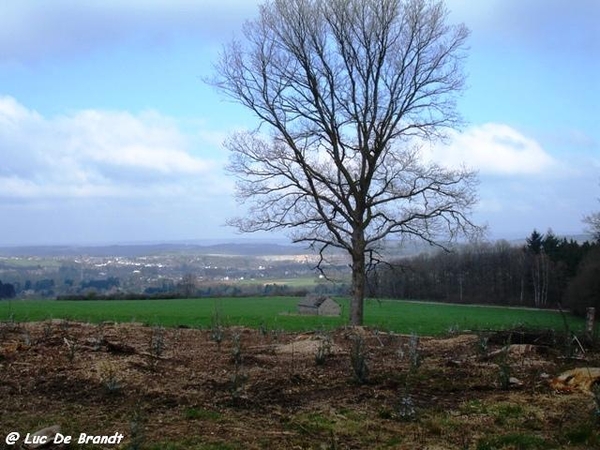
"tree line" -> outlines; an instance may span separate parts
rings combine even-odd
[[[9,298],[14,298],[16,295],[16,293],[14,285],[10,283],[2,283],[2,281],[0,281],[0,299]]]
[[[544,235],[534,230],[526,240],[525,245],[515,246],[503,240],[493,243],[481,243],[465,245],[450,252],[442,251],[396,260],[388,264],[380,264],[369,273],[370,296],[377,297],[413,299],[461,303],[497,304],[546,308],[566,307],[579,314],[583,314],[588,306],[600,307],[600,241],[579,243],[573,239],[559,238],[549,231]]]

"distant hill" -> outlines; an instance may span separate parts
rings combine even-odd
[[[127,244],[97,245],[59,245],[37,246],[10,246],[0,247],[0,257],[76,257],[80,256],[101,257],[136,257],[180,254],[235,256],[251,257],[266,256],[304,255],[314,253],[306,244],[278,243],[263,241],[241,240],[234,242],[218,242],[210,241],[202,242]],[[390,240],[385,245],[384,255],[388,257],[409,256],[430,251],[436,251],[438,247],[433,247],[424,242],[414,241],[404,241],[401,245],[399,241]],[[593,240],[591,235],[576,235],[562,236],[558,238],[572,239],[580,243]],[[520,246],[525,244],[525,239],[509,240],[510,245]],[[342,250],[332,250],[333,253],[338,253]]]
[[[136,257],[156,255],[181,254],[189,254],[235,256],[291,255],[305,254],[310,252],[305,245],[260,243],[250,242],[252,243],[227,243],[206,245],[169,243],[161,244],[137,244],[90,246],[65,246],[61,245],[49,246],[28,246],[0,247],[0,256],[9,257],[73,257],[80,256],[103,257]]]

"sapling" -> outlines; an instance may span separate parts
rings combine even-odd
[[[367,362],[365,344],[361,335],[355,335],[352,339],[352,345],[350,357],[351,357],[351,365],[353,370],[355,381],[360,384],[364,384],[368,381],[369,369]]]

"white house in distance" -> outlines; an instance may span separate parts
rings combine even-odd
[[[308,315],[333,316],[341,316],[341,309],[340,305],[329,297],[309,295],[303,299],[298,304],[298,313]]]

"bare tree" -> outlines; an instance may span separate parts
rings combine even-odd
[[[594,237],[597,241],[600,241],[600,212],[596,212],[589,215],[584,218],[584,222],[589,226],[589,229],[592,233]]]
[[[588,215],[583,218],[583,222],[588,225],[588,231],[592,233],[594,239],[600,242],[600,211],[596,212]]]
[[[383,239],[391,235],[414,236],[437,246],[460,233],[477,229],[467,217],[475,199],[476,175],[469,170],[447,170],[435,164],[421,162],[419,146],[443,136],[445,130],[461,124],[454,100],[464,87],[463,62],[468,29],[463,25],[446,25],[447,13],[443,3],[426,0],[273,0],[261,5],[258,18],[245,24],[243,41],[235,40],[226,45],[216,65],[215,87],[249,109],[261,120],[257,130],[233,134],[225,144],[231,152],[228,170],[237,177],[237,198],[249,206],[249,215],[229,221],[244,232],[290,229],[294,242],[308,242],[323,255],[328,248],[341,248],[351,256],[353,291],[350,312],[351,324],[362,325],[366,272]]]
[[[599,211],[584,217],[583,221],[588,225],[590,231],[595,239],[600,243],[600,211]]]
[[[188,273],[183,276],[181,281],[178,283],[177,287],[180,294],[187,298],[190,298],[196,295],[197,287],[197,279],[195,275],[191,273]]]

